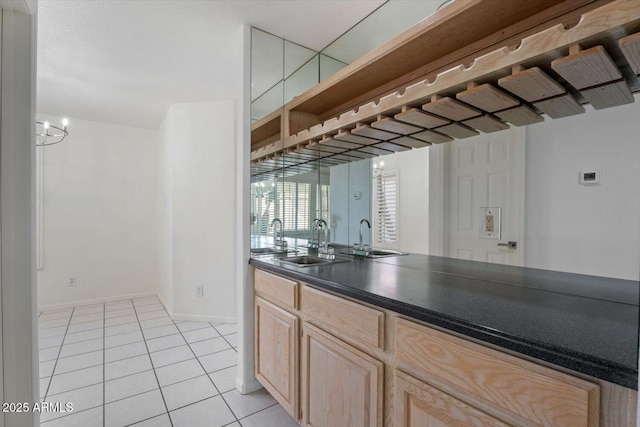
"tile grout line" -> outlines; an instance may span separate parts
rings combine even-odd
[[[154,376],[156,380],[167,414],[169,413],[168,407],[156,372],[154,363],[148,348],[140,320],[139,320],[135,304],[132,299],[133,306],[135,315],[138,320],[138,325],[143,336],[143,340],[151,365],[153,369]],[[168,416],[171,426],[173,427],[173,422],[169,414]]]
[[[225,335],[222,335],[212,324],[211,326],[224,340],[231,348],[232,349],[237,353],[237,349],[225,338]],[[232,334],[228,334],[226,335],[230,335]]]
[[[212,384],[219,395],[232,414],[236,421],[236,422],[240,423],[238,418],[224,397],[220,390],[212,379],[200,360],[191,347],[190,343],[187,341],[182,332],[173,319],[172,320],[174,324],[185,341],[188,347],[194,356],[198,363],[202,368],[206,376]],[[219,335],[219,332],[209,324],[210,328],[211,326]]]
[[[56,357],[53,369],[46,389],[44,395],[44,397],[41,396],[42,400],[45,401],[47,396],[53,379],[55,374],[55,369],[59,360],[63,345],[64,345],[64,339],[66,338],[66,334],[70,325],[71,320],[73,316],[74,310],[75,312],[75,307],[74,307],[71,312],[67,326],[67,329],[64,336],[58,352],[58,356]]]

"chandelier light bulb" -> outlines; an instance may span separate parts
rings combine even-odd
[[[67,118],[63,118],[62,123],[64,127],[67,127],[69,123],[69,122]]]
[[[43,125],[44,129],[48,129],[50,126],[49,122],[47,121],[45,121]]]

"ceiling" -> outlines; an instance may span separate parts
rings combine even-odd
[[[241,33],[244,24],[254,26],[315,50],[320,50],[382,4],[384,0],[206,0],[40,0],[38,4],[38,113],[154,129],[158,128],[170,104],[234,98],[238,94],[237,68],[243,59]]]

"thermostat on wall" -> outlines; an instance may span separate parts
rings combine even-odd
[[[579,183],[583,185],[592,185],[601,184],[601,174],[600,170],[589,170],[587,171],[581,171],[579,178]]]

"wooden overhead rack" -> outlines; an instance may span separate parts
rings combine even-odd
[[[505,2],[500,0],[457,0],[453,3],[285,105],[280,126],[280,136],[285,150],[304,150],[320,141],[331,140],[333,145],[344,150],[339,154],[356,159],[448,141],[484,132],[493,132],[505,129],[510,125],[521,126],[544,121],[544,114],[554,119],[584,112],[582,104],[591,103],[597,109],[633,102],[632,92],[640,91],[639,66],[640,0],[593,0]]]

